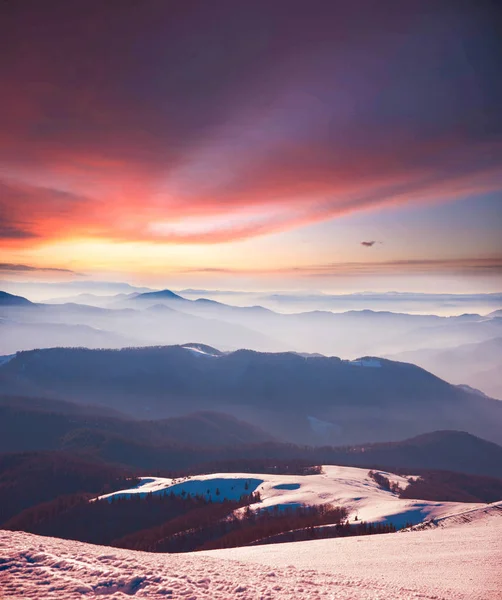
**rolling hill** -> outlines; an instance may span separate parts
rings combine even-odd
[[[8,397],[0,397],[0,452],[17,452],[55,450],[90,450],[114,442],[128,446],[141,445],[153,448],[157,447],[166,449],[171,446],[204,448],[259,444],[275,441],[273,436],[258,428],[228,415],[209,411],[154,421],[134,420],[110,409],[82,405],[56,400]]]
[[[52,451],[77,453],[88,458],[121,465],[126,468],[152,472],[162,471],[172,473],[182,471],[196,473],[215,471],[270,471],[287,467],[286,472],[300,472],[306,465],[333,464],[374,468],[416,470],[447,470],[502,478],[502,447],[462,431],[436,431],[400,441],[346,446],[308,447],[277,441],[265,430],[226,414],[210,412],[202,412],[159,420],[136,420],[109,408],[48,399],[0,396],[0,452],[36,453]]]
[[[426,519],[439,518],[445,515],[464,511],[469,508],[478,508],[482,505],[450,502],[438,502],[399,498],[399,493],[383,489],[370,477],[367,469],[329,465],[323,465],[321,473],[300,476],[251,473],[215,473],[174,480],[165,478],[147,477],[142,478],[139,485],[110,493],[100,497],[109,500],[121,498],[144,497],[148,494],[161,495],[165,493],[179,495],[183,493],[193,496],[200,495],[219,503],[225,499],[237,500],[246,493],[256,492],[260,493],[260,501],[250,505],[251,510],[291,509],[304,505],[320,505],[328,503],[346,508],[349,522],[361,520],[368,522],[390,522],[401,529],[406,523],[419,523]],[[408,478],[384,471],[383,475],[404,490],[409,484]]]

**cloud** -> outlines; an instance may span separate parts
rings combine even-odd
[[[473,275],[502,275],[502,257],[486,258],[475,258],[443,259],[406,259],[375,262],[357,262],[335,263],[320,265],[313,265],[312,267],[300,268],[297,272],[306,276],[317,277],[330,277],[340,275],[400,275],[404,274],[425,275],[439,274],[450,275],[456,274]]]
[[[188,273],[209,273],[226,274],[230,274],[243,273],[248,271],[240,271],[235,269],[222,267],[199,267],[201,268],[193,267],[195,268],[184,269],[179,272]]]
[[[99,206],[99,203],[64,190],[22,182],[17,180],[0,178],[0,242],[7,244],[25,243],[25,240],[43,241],[58,236],[63,232],[70,235],[75,230],[89,227],[93,220],[93,214]]]
[[[11,245],[32,245],[55,239],[76,237],[119,240],[209,244],[248,239],[387,205],[434,203],[502,188],[502,93],[493,27],[493,15],[472,5],[445,2],[429,17],[420,2],[366,8],[363,18],[357,7],[335,2],[316,2],[316,10],[294,1],[285,14],[282,4],[258,0],[252,3],[148,3],[146,7],[127,2],[118,13],[110,3],[89,1],[80,7],[56,2],[53,8],[32,3],[28,16],[18,3],[8,3],[0,28],[0,38],[7,49],[1,57],[3,93],[0,98],[0,240]],[[209,222],[192,228],[196,219]]]
[[[13,273],[22,273],[29,272],[27,273],[40,272],[52,272],[57,273],[77,275],[81,275],[81,274],[69,269],[50,267],[38,267],[29,265],[6,263],[0,263],[0,272]]]
[[[452,259],[407,259],[372,262],[345,262],[318,264],[270,269],[234,269],[225,267],[203,268],[193,268],[179,271],[183,273],[197,273],[212,272],[226,274],[247,276],[248,275],[291,275],[309,277],[326,277],[368,275],[435,274],[444,274],[493,275],[498,276],[502,275],[502,256],[482,258],[477,257]]]
[[[1,223],[0,226],[0,240],[25,240],[32,239],[38,237],[36,233],[29,231],[25,230],[14,225],[5,224]]]

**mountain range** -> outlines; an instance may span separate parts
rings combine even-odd
[[[132,417],[146,420],[185,416],[190,413],[209,410],[228,414],[263,429],[279,440],[290,443],[319,445],[393,441],[439,429],[463,430],[498,443],[502,443],[502,403],[465,388],[450,384],[414,365],[369,357],[347,362],[338,358],[290,353],[263,353],[247,350],[223,352],[201,344],[188,344],[184,346],[133,348],[118,350],[95,350],[76,348],[58,348],[21,352],[0,364],[0,393],[20,396],[45,397],[85,404],[92,404],[122,412]]]
[[[365,310],[336,313],[318,310],[300,313],[278,313],[261,306],[234,306],[206,298],[187,299],[169,289],[155,292],[133,291],[106,297],[106,307],[89,305],[86,296],[75,298],[80,302],[33,303],[23,298],[3,293],[0,299],[0,356],[43,347],[80,346],[91,348],[117,348],[159,345],[186,344],[193,341],[229,351],[245,348],[263,352],[295,352],[354,358],[367,355],[388,357],[417,363],[451,382],[476,387],[488,395],[498,396],[497,371],[500,367],[500,352],[493,352],[485,368],[477,362],[474,369],[464,361],[461,368],[456,368],[459,354],[456,350],[474,344],[482,344],[502,337],[502,320],[496,311],[488,315],[470,314],[448,317]],[[431,358],[437,354],[443,354],[438,360]]]

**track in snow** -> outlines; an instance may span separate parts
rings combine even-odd
[[[502,519],[444,529],[254,547],[186,554],[150,554],[37,536],[20,532],[0,531],[0,587],[3,599],[18,598],[52,600],[67,600],[111,596],[117,599],[133,596],[152,599],[173,598],[189,600],[255,599],[418,600],[502,600],[502,576],[499,568],[502,563]]]

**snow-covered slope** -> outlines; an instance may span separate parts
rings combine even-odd
[[[416,598],[443,600],[502,600],[502,518],[487,518],[446,528],[369,536],[248,547],[202,552],[202,555],[270,568],[277,572],[293,564],[298,569],[318,576],[322,573],[350,582],[354,599],[364,597],[366,590],[372,589],[374,594],[367,597],[385,600],[393,597],[391,590],[401,599]],[[332,598],[345,598],[334,593]]]
[[[443,528],[452,527],[460,525],[472,525],[491,524],[495,518],[502,522],[502,501],[479,506],[481,507],[470,508],[463,511],[450,513],[438,518],[431,518],[409,529],[416,531],[434,528]]]
[[[144,553],[37,536],[20,532],[0,531],[0,597],[20,599],[68,600],[111,596],[117,599],[133,596],[153,600],[164,598],[182,598],[186,600],[218,600],[236,598],[243,600],[271,599],[402,600],[500,600],[502,596],[502,577],[500,569],[502,562],[502,520],[498,519],[490,525],[460,526],[426,531],[323,540],[175,555]]]
[[[178,494],[203,495],[215,501],[226,499],[238,499],[244,494],[259,492],[262,501],[251,506],[258,510],[276,506],[289,507],[330,503],[348,508],[350,522],[356,519],[368,522],[391,522],[397,527],[401,527],[408,523],[416,524],[429,519],[437,519],[444,516],[483,506],[479,504],[473,504],[402,499],[392,492],[381,489],[370,476],[368,469],[325,465],[321,474],[303,476],[235,473],[222,473],[196,476],[181,480],[152,477],[144,478],[138,487],[112,493],[101,497],[106,498],[152,493],[161,494],[165,492]],[[379,471],[404,489],[408,484],[407,478],[395,474]]]

